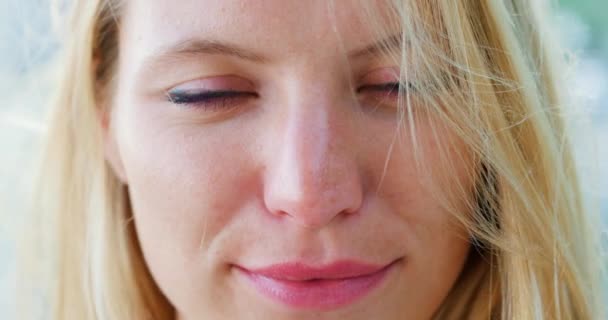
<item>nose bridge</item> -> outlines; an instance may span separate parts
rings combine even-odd
[[[282,172],[294,179],[292,187],[298,189],[301,197],[308,195],[309,198],[313,196],[321,196],[320,192],[314,192],[315,190],[319,191],[326,185],[330,184],[332,178],[330,174],[332,159],[337,160],[332,153],[337,151],[338,135],[335,129],[331,127],[329,106],[321,99],[312,99],[313,103],[298,107],[293,107],[288,113],[285,131],[281,164],[287,172]]]
[[[270,172],[266,197],[266,201],[270,211],[291,217],[295,221],[303,225],[319,227],[328,223],[337,215],[355,212],[361,204],[362,192],[355,154],[355,150],[346,143],[349,135],[349,120],[341,108],[339,97],[327,82],[296,81],[288,92],[283,109],[280,128],[276,135],[278,141],[275,156]]]

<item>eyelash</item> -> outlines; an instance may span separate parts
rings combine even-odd
[[[411,91],[415,90],[415,87],[411,83],[407,83],[404,85],[398,82],[392,82],[388,83],[374,85],[369,85],[361,87],[356,91],[359,93],[364,90],[386,92],[387,95],[400,93],[402,94],[406,94]]]
[[[258,97],[257,93],[241,91],[219,90],[221,91],[212,91],[191,93],[185,92],[168,92],[167,95],[168,100],[173,103],[179,105],[195,107],[201,107],[210,111],[232,108],[245,99]]]
[[[210,111],[228,109],[237,106],[243,99],[258,98],[257,94],[253,92],[222,90],[218,91],[212,91],[191,93],[182,91],[168,92],[167,99],[174,104],[192,107],[200,107]],[[366,85],[361,87],[356,90],[357,93],[367,90],[375,92],[386,92],[387,96],[400,92],[404,94],[415,88],[410,84],[403,86],[397,82],[391,82],[377,85]]]

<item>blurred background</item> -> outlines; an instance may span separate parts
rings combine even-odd
[[[0,319],[13,319],[7,310],[11,310],[16,283],[16,227],[21,221],[31,188],[32,167],[39,148],[38,141],[44,131],[44,117],[52,83],[49,62],[57,52],[58,44],[52,33],[49,0],[0,0],[0,315]],[[577,153],[591,205],[601,210],[604,230],[608,229],[608,0],[560,0],[555,2],[558,9],[553,20],[558,37],[567,48],[575,64],[567,74],[570,94],[576,103],[569,112],[575,125]],[[605,232],[603,241],[608,242]]]

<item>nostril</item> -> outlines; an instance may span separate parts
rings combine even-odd
[[[289,180],[276,178],[281,176],[278,170],[265,177],[264,201],[268,212],[274,216],[308,228],[320,228],[332,222],[339,221],[360,211],[363,199],[363,187],[360,179],[356,173],[352,175],[344,175],[344,169],[339,176],[331,177],[336,183],[319,183],[319,179],[313,179],[309,177],[294,177],[293,171]],[[333,173],[340,172],[334,169]],[[328,177],[323,177],[326,182]]]

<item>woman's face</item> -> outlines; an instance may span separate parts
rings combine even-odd
[[[411,137],[414,132],[423,147],[421,157],[432,172],[468,185],[464,173],[471,164],[453,134],[446,130],[437,133],[443,143],[450,141],[451,170],[444,169],[431,127],[432,117],[418,117],[413,131],[406,120],[398,136],[395,82],[399,67],[370,47],[378,43],[354,1],[336,1],[332,10],[327,1],[163,0],[132,0],[126,4],[120,32],[120,52],[111,128],[106,137],[108,159],[129,189],[137,233],[146,262],[157,285],[176,309],[180,319],[428,319],[443,301],[461,271],[469,249],[467,237],[427,188],[429,177],[416,168]],[[446,183],[440,192],[451,191]]]

